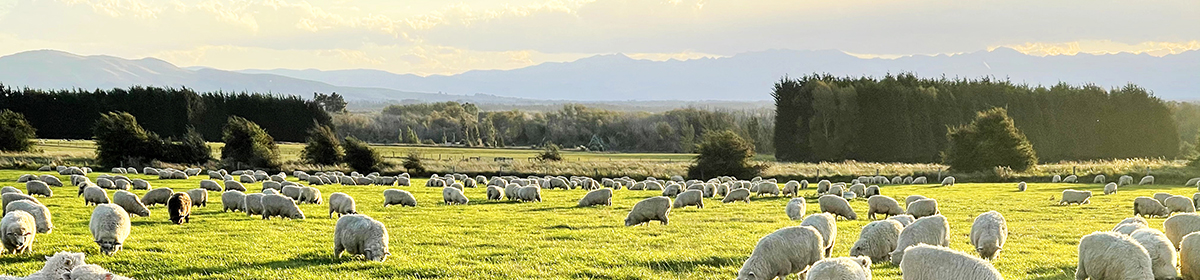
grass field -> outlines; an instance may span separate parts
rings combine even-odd
[[[326,197],[333,192],[345,192],[356,198],[359,212],[376,218],[388,226],[392,256],[385,262],[367,262],[348,257],[332,257],[332,238],[335,219],[327,217],[327,205],[301,205],[307,220],[263,220],[238,213],[222,213],[219,193],[210,193],[208,206],[194,210],[192,222],[181,226],[170,224],[163,206],[151,207],[152,216],[133,218],[133,232],[122,251],[111,257],[99,254],[87,227],[92,207],[85,206],[74,187],[54,188],[55,197],[38,198],[52,210],[56,229],[50,234],[38,235],[32,255],[0,255],[0,274],[25,275],[40,268],[42,257],[60,251],[86,252],[88,261],[135,279],[390,279],[731,279],[761,237],[779,228],[799,224],[788,219],[782,210],[788,198],[756,198],[750,203],[720,204],[719,200],[705,199],[706,208],[673,209],[670,224],[623,227],[623,218],[637,200],[658,195],[653,191],[616,191],[612,207],[574,208],[584,190],[544,190],[542,203],[485,202],[483,188],[467,190],[470,206],[441,206],[440,188],[400,187],[412,192],[420,203],[416,208],[381,207],[383,186],[318,186]],[[975,216],[990,209],[1004,213],[1009,225],[1009,241],[994,264],[1009,279],[1073,279],[1078,238],[1094,231],[1107,230],[1131,213],[1132,198],[1162,191],[1189,196],[1197,190],[1190,187],[1158,186],[1127,187],[1117,194],[1104,196],[1099,185],[1031,184],[1027,192],[1016,192],[1014,184],[961,184],[950,188],[926,185],[883,186],[882,193],[902,201],[906,195],[918,194],[937,199],[951,225],[951,248],[971,252],[967,233]],[[851,202],[861,219],[854,221],[839,221],[834,256],[847,256],[862,226],[867,223],[865,199]],[[1096,195],[1087,206],[1058,206],[1056,197],[1065,188],[1092,190]],[[160,180],[147,176],[133,175],[148,180],[156,187],[170,187],[180,192],[198,187],[198,180]],[[890,264],[873,265],[875,279],[900,279],[898,268]],[[22,186],[13,181],[26,171],[4,170],[0,172],[0,185]],[[808,189],[810,215],[819,209]],[[1160,229],[1163,219],[1151,219],[1152,227]],[[261,190],[261,184],[248,184],[251,191]],[[424,180],[415,180],[414,186],[423,185]]]

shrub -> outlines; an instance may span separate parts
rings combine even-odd
[[[415,149],[413,149],[408,152],[407,156],[403,160],[403,167],[410,173],[416,174],[420,174],[425,173],[426,170],[422,163],[421,156],[420,152]]]
[[[536,158],[543,161],[561,161],[562,157],[560,152],[560,148],[557,144],[551,143],[547,143],[543,148],[543,150]]]
[[[156,150],[161,148],[161,141],[152,141],[151,134],[144,130],[137,122],[136,118],[126,112],[108,112],[101,115],[93,127],[93,132],[96,148],[96,158],[102,166],[112,167],[133,165],[137,163],[147,162],[158,154]]]
[[[996,167],[1007,167],[1014,171],[1023,172],[1037,165],[1038,159],[1032,146],[1023,133],[1017,129],[1004,108],[994,108],[989,110],[978,112],[975,119],[969,124],[955,128],[950,129],[948,133],[950,144],[948,150],[943,155],[945,163],[953,170],[967,172],[985,171],[992,170]]]
[[[347,165],[354,170],[362,172],[369,172],[376,171],[385,166],[381,156],[366,143],[352,136],[345,137],[345,154],[344,159]]]
[[[344,155],[344,151],[335,134],[329,126],[316,125],[309,129],[309,134],[304,148],[301,152],[301,158],[310,163],[321,165],[335,165],[341,162]]]
[[[242,117],[230,116],[222,134],[225,145],[222,149],[221,158],[224,165],[236,168],[277,168],[281,165],[278,148],[272,137],[258,125]],[[249,166],[239,166],[243,164]]]
[[[0,112],[0,151],[21,152],[32,151],[34,146],[32,140],[36,138],[36,130],[30,125],[22,114],[6,109]]]
[[[732,131],[728,130],[721,131],[710,131],[705,133],[701,143],[694,148],[698,151],[694,165],[690,166],[688,170],[688,178],[699,178],[706,179],[722,176],[732,176],[745,179],[759,176],[766,167],[765,165],[753,165],[749,162],[755,153],[754,145],[742,138]]]
[[[161,142],[161,149],[157,152],[162,155],[156,158],[162,161],[176,163],[197,163],[202,164],[212,160],[212,151],[200,134],[194,128],[189,127],[181,142],[175,142],[170,139]],[[160,143],[155,140],[158,136],[151,132],[151,142]]]

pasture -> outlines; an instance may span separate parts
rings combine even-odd
[[[418,200],[419,207],[381,207],[384,186],[317,185],[325,197],[334,192],[344,192],[356,198],[359,212],[383,222],[389,230],[391,255],[386,262],[368,262],[347,256],[336,258],[331,254],[335,218],[328,218],[327,205],[302,204],[306,220],[263,219],[239,213],[222,213],[219,193],[210,192],[207,208],[193,208],[192,222],[182,225],[170,224],[164,206],[151,207],[151,217],[133,217],[133,230],[122,251],[113,256],[103,256],[93,242],[87,225],[93,206],[85,206],[75,187],[53,187],[54,197],[38,199],[51,210],[56,228],[51,234],[38,234],[32,255],[0,255],[0,274],[25,275],[41,268],[43,257],[59,251],[86,252],[88,263],[96,263],[116,273],[139,279],[678,279],[731,279],[751,252],[759,238],[783,227],[800,224],[783,214],[787,197],[754,197],[751,203],[722,204],[718,199],[705,199],[705,208],[672,209],[670,225],[655,223],[633,227],[623,227],[623,220],[634,202],[660,194],[656,191],[615,191],[611,207],[575,208],[585,190],[543,190],[543,203],[526,203],[485,201],[485,188],[466,189],[470,205],[447,206],[441,203],[441,188],[423,187],[425,180],[415,179],[411,187],[396,187],[412,192]],[[937,199],[950,224],[952,249],[974,253],[967,237],[975,215],[994,209],[1006,215],[1010,239],[993,264],[1008,279],[1073,279],[1078,238],[1094,231],[1110,230],[1116,223],[1132,214],[1132,198],[1162,192],[1190,196],[1196,188],[1171,185],[1127,186],[1117,194],[1104,196],[1100,184],[1031,184],[1027,192],[1017,192],[1014,184],[960,184],[949,188],[932,185],[882,186],[882,194],[901,200],[914,193]],[[860,219],[839,222],[834,256],[847,256],[861,228],[868,223],[865,199],[850,202]],[[1061,206],[1056,203],[1062,189],[1092,190],[1091,205]],[[201,176],[186,180],[159,180],[156,176],[129,175],[149,180],[154,187],[169,187],[181,192],[197,187]],[[887,262],[873,265],[874,279],[900,279],[898,268]],[[24,187],[14,181],[22,174],[43,174],[47,172],[1,170],[0,186]],[[808,198],[807,214],[819,211],[813,189],[800,192]],[[1161,230],[1163,218],[1149,219],[1151,226]],[[261,183],[246,184],[250,192],[261,191]],[[147,191],[131,191],[140,196]]]

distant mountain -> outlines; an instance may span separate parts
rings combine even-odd
[[[1055,56],[1042,57],[1026,55],[1008,48],[999,48],[994,50],[952,55],[921,55],[890,59],[864,59],[837,51],[811,51],[773,50],[740,54],[730,57],[659,61],[636,60],[621,54],[595,56],[571,62],[542,64],[513,70],[477,70],[455,75],[435,75],[426,77],[373,70],[241,70],[242,73],[273,74],[346,86],[372,87],[411,91],[462,94],[482,93],[528,99],[592,101],[615,100],[768,100],[773,83],[786,75],[796,76],[813,73],[860,76],[881,76],[890,73],[912,72],[927,77],[940,76],[974,78],[989,76],[1021,83],[1051,85],[1063,82],[1074,84],[1090,83],[1109,88],[1133,83],[1153,91],[1161,98],[1175,100],[1200,100],[1200,51],[1156,57],[1145,54],[1130,54]]]
[[[403,101],[408,100],[431,101],[455,101],[466,100],[485,103],[527,103],[521,99],[482,95],[469,96],[415,92],[383,88],[331,85],[327,83],[271,74],[250,74],[199,67],[181,68],[159,59],[147,58],[132,60],[106,56],[82,56],[54,50],[37,50],[0,57],[0,84],[12,87],[26,87],[44,89],[98,89],[127,88],[135,85],[173,87],[186,87],[202,92],[218,91],[233,92],[253,92],[298,95],[309,97],[315,92],[329,93],[336,92],[353,101]]]

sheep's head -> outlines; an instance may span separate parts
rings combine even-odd
[[[364,250],[364,256],[367,260],[374,261],[386,261],[387,257],[391,255],[386,249],[380,246],[376,245],[371,245],[368,249]]]
[[[52,271],[56,274],[68,273],[74,268],[78,266],[85,265],[85,255],[82,253],[60,252],[46,258],[46,262],[43,268],[43,271]]]
[[[305,217],[303,213],[298,209],[294,212],[296,213],[291,214],[289,218],[294,219],[305,219]]]
[[[99,241],[99,240],[95,242],[99,245],[101,252],[107,255],[112,256],[122,248],[122,244],[118,242],[112,241]]]
[[[860,243],[856,243],[850,250],[850,256],[862,256],[866,254],[865,252],[869,251],[870,247],[870,244],[865,243],[867,242],[864,242]]]

